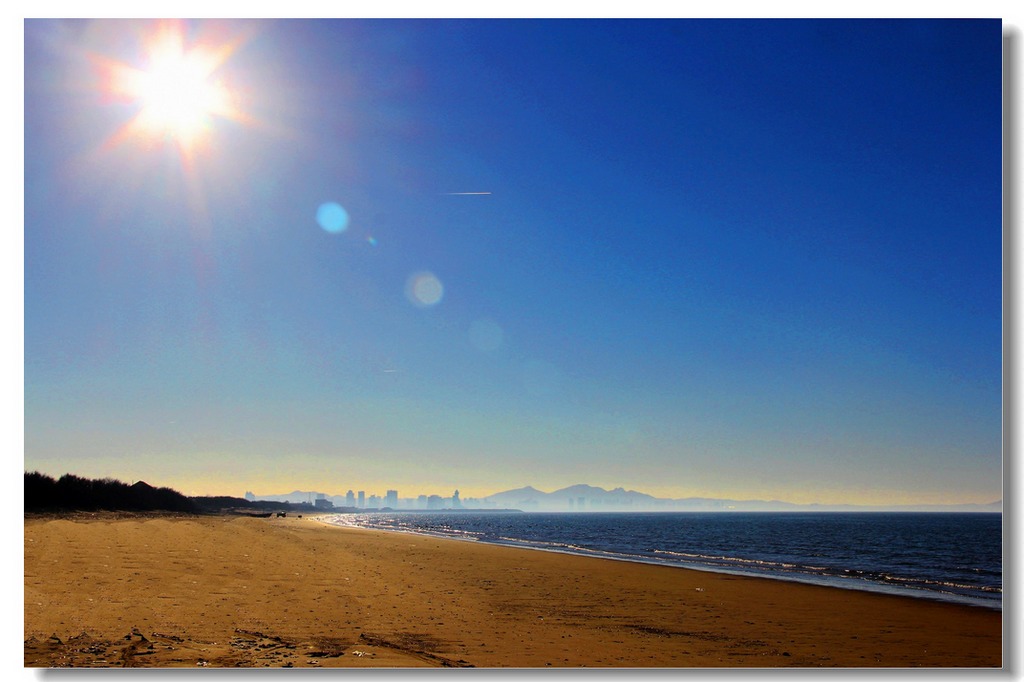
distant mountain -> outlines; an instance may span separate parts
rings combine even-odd
[[[609,510],[623,510],[644,509],[659,506],[659,501],[651,495],[621,488],[616,488],[610,491],[585,484],[578,484],[549,493],[542,492],[530,486],[494,494],[483,499],[490,506],[528,510],[561,511],[581,511],[598,509]]]
[[[882,511],[935,511],[1002,512],[1002,500],[987,504],[941,505],[908,505],[874,506],[842,504],[798,504],[776,500],[741,500],[694,497],[677,499],[657,498],[651,495],[619,487],[609,491],[582,483],[548,493],[529,486],[494,494],[483,499],[485,505],[534,511]]]

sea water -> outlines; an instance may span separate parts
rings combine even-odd
[[[997,513],[826,513],[822,512],[748,513],[655,512],[637,513],[396,512],[339,514],[330,518],[336,524],[414,533],[637,562],[672,565],[694,569],[757,576],[973,604],[1001,610],[1002,592],[1002,516]]]

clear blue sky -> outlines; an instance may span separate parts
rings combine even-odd
[[[112,87],[111,72],[145,69],[155,22],[37,20],[25,23],[25,469],[144,480],[194,494],[358,489],[475,496],[529,484],[548,490],[579,482],[631,488],[667,497],[704,496],[854,503],[987,502],[1001,498],[1001,27],[998,21],[355,21],[195,22],[184,26],[186,49],[224,48],[212,74],[232,97],[230,110],[207,112],[207,127],[187,147],[180,129],[146,134],[133,125],[148,103]],[[347,224],[320,226],[317,211],[329,201],[345,208]]]

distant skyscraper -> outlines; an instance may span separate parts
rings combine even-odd
[[[393,508],[397,508],[398,504],[398,490],[388,490],[385,497],[384,502],[385,506]]]
[[[422,509],[426,509],[428,505],[428,497],[425,495],[419,495],[417,499],[417,508]]]
[[[460,494],[458,489],[456,489],[453,494],[452,501],[452,507],[455,509],[461,508]]]
[[[360,508],[365,508],[365,491],[358,491],[358,502],[357,506]]]
[[[353,507],[355,506],[355,495],[352,490],[348,490],[346,494],[346,506]]]

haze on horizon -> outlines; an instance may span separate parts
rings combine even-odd
[[[705,497],[861,504],[985,504],[1002,498],[1001,26],[999,20],[603,21],[320,20],[179,22],[45,19],[25,21],[24,469],[146,481],[193,495],[389,489],[479,497],[527,484],[548,491],[583,482],[670,498]]]

